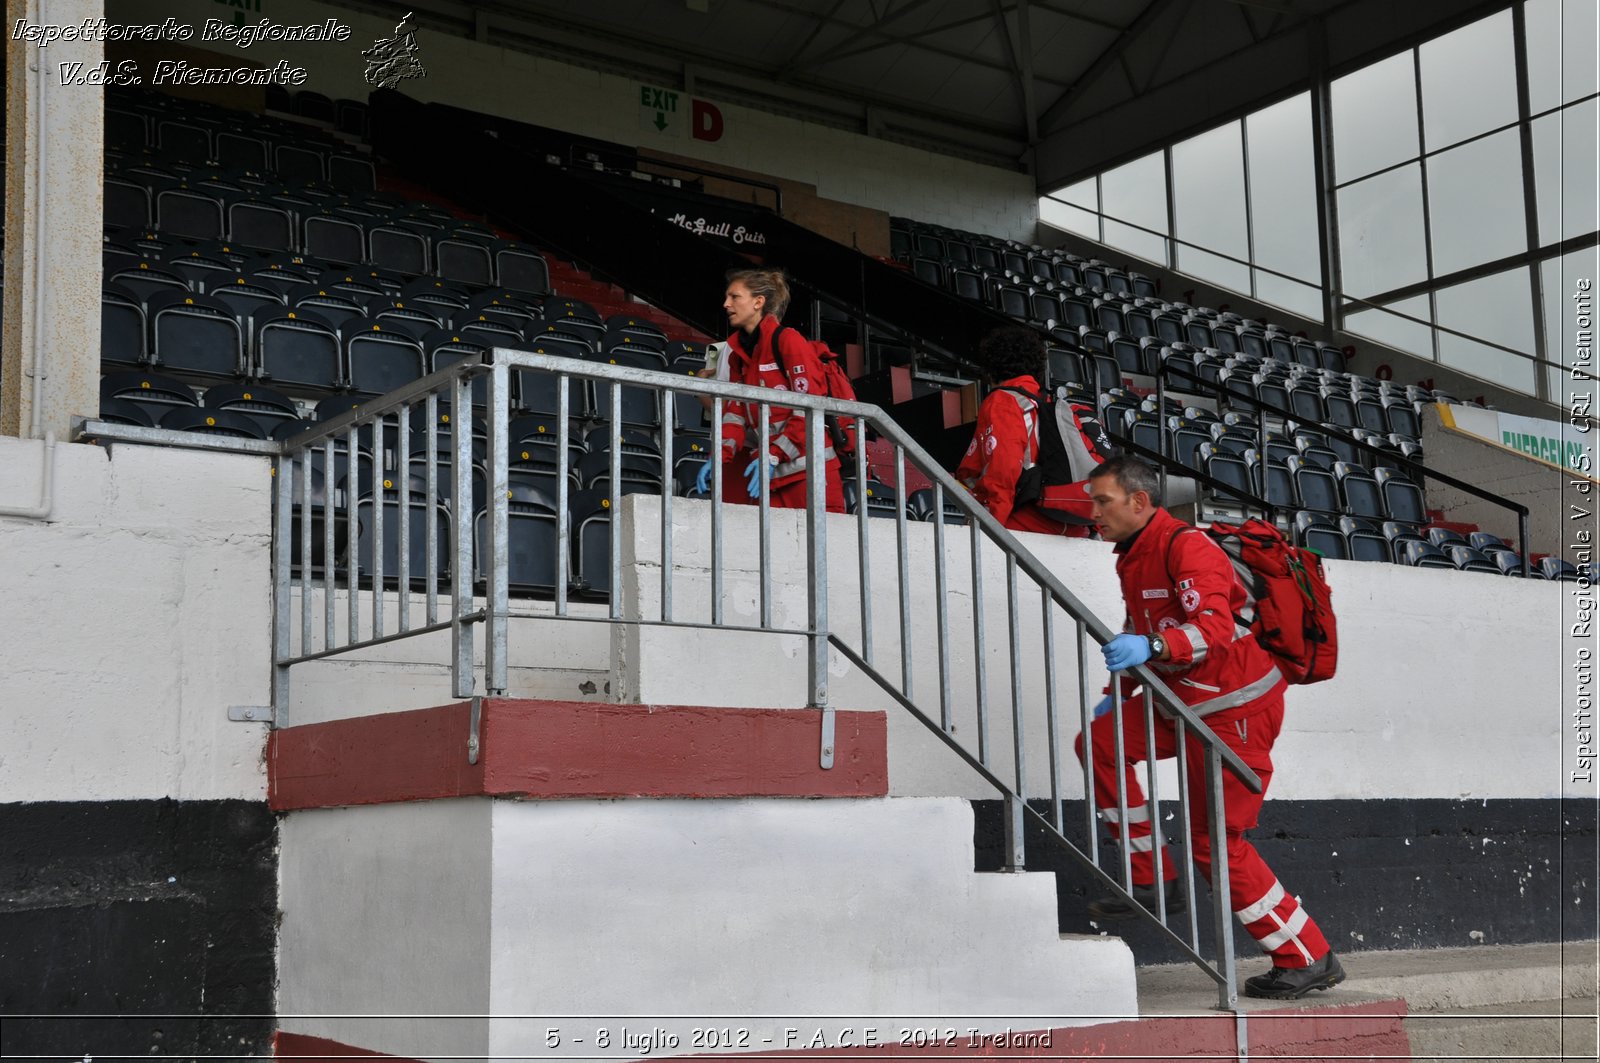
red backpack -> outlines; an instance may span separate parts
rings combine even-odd
[[[1336,620],[1320,555],[1289,543],[1272,524],[1252,518],[1237,526],[1215,521],[1206,532],[1228,555],[1251,600],[1246,612],[1239,619],[1252,629],[1260,645],[1274,656],[1284,677],[1290,684],[1312,684],[1331,678],[1336,671],[1338,644]]]
[[[856,401],[857,394],[847,374],[840,365],[838,355],[822,341],[809,339],[797,330],[791,328],[812,350],[822,369],[823,395],[847,401]],[[826,418],[827,427],[836,456],[841,459],[856,452],[857,440],[857,424],[855,418],[830,415]],[[776,332],[773,338],[773,350],[781,361],[781,351]]]

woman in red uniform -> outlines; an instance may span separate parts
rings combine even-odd
[[[1047,373],[1047,357],[1041,336],[1034,330],[1021,327],[1005,327],[986,335],[980,345],[978,357],[991,391],[980,407],[974,438],[954,475],[1009,530],[1087,538],[1093,531],[1088,519],[1092,504],[1085,491],[1078,522],[1055,518],[1032,502],[1016,504],[1017,481],[1025,469],[1040,459],[1039,418],[1042,383]]]
[[[723,306],[732,329],[726,352],[730,382],[796,392],[827,394],[822,367],[811,345],[799,332],[780,323],[791,296],[782,270],[747,269],[729,273]],[[759,496],[761,476],[769,477],[770,504],[777,508],[805,508],[807,475],[814,463],[807,451],[807,422],[800,412],[775,403],[768,406],[769,446],[766,454],[757,455],[760,444],[759,406],[732,401],[724,404],[722,454],[725,502],[748,503]],[[831,512],[845,512],[839,462],[829,441],[821,457],[826,477],[826,509]],[[707,492],[712,469],[709,461],[698,476],[699,491]]]

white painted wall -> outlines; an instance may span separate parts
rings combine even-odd
[[[1572,585],[1368,563],[1328,563],[1341,634],[1340,674],[1328,683],[1288,691],[1289,716],[1277,748],[1273,796],[1298,799],[1551,797],[1561,793],[1572,740]],[[791,707],[807,700],[805,642],[802,636],[745,632],[695,632],[691,641],[664,629],[647,627],[617,631],[624,700]],[[889,713],[891,793],[995,795],[925,728],[834,652],[829,696],[840,709],[882,708]],[[996,771],[1011,779],[1010,670],[1003,560],[992,547],[983,552],[989,709]],[[1114,627],[1123,617],[1109,544],[1023,534],[1023,541],[1051,571]],[[958,736],[975,744],[976,708],[967,529],[949,529],[949,595],[954,717]],[[915,701],[937,716],[936,591],[933,576],[932,525],[909,525]],[[709,616],[709,504],[674,500],[674,616],[703,623]],[[1020,615],[1029,795],[1049,794],[1039,604],[1024,586]],[[629,495],[621,510],[640,530],[626,533],[630,614],[653,620],[660,612],[659,500]],[[802,513],[772,512],[774,571],[793,574],[774,582],[774,627],[802,630],[807,618]],[[900,664],[893,521],[870,520],[875,650],[898,682]],[[757,597],[755,510],[727,507],[726,613],[730,622],[754,624]],[[827,522],[830,622],[860,646],[856,521],[837,517]],[[1066,699],[1078,681],[1070,624],[1057,614],[1058,688]],[[1061,753],[1066,797],[1083,795],[1070,741],[1078,730],[1074,706],[1063,706]],[[1092,666],[1086,679],[1097,701],[1107,673]],[[1163,792],[1174,793],[1175,775],[1167,775]]]
[[[461,800],[304,811],[285,817],[280,834],[279,1026],[282,1031],[328,1038],[405,1058],[487,1058],[491,939],[492,813],[488,800]]]
[[[976,874],[971,867],[971,805],[954,799],[547,801],[464,800],[292,813],[283,826],[280,1012],[284,1029],[409,1057],[639,1058],[620,1044],[619,1028],[661,1028],[679,1036],[688,1055],[692,1027],[746,1027],[753,1051],[782,1047],[782,1030],[873,1026],[887,1042],[902,1020],[935,1017],[939,1026],[1038,1029],[1136,1013],[1132,955],[1118,937],[1059,938],[1053,874]],[[406,1018],[441,1013],[495,1017],[474,1021]],[[614,1033],[609,1052],[594,1043],[599,1025]],[[551,1027],[563,1031],[559,1046],[546,1041]]]
[[[0,590],[9,604],[0,654],[0,800],[260,797],[264,727],[226,721],[227,706],[268,702],[270,488],[266,459],[122,445],[58,447],[57,508],[50,523],[0,519]],[[1576,585],[1335,561],[1328,566],[1341,621],[1341,674],[1321,686],[1292,689],[1272,794],[1288,798],[1547,797],[1559,794],[1574,752]],[[513,693],[526,696],[760,707],[804,704],[806,647],[797,635],[617,627],[608,639],[594,624],[527,619],[512,626]],[[442,645],[397,645],[295,670],[294,719],[303,722],[449,701]],[[831,698],[841,708],[884,708],[890,721],[891,784],[895,794],[991,796],[937,739],[835,654]],[[1121,622],[1109,545],[1024,536],[1043,562],[1103,617]],[[976,735],[967,533],[949,529],[954,715],[960,738]],[[1002,563],[987,550],[984,575],[992,742],[1001,771],[1009,771],[1009,663]],[[707,619],[709,506],[676,500],[674,596],[678,619]],[[915,700],[936,696],[932,526],[910,525]],[[621,511],[645,530],[625,534],[627,614],[654,618],[659,611],[658,500],[629,495]],[[892,521],[871,521],[876,652],[898,678],[898,619]],[[803,626],[807,604],[797,515],[774,512],[775,618],[780,628]],[[729,618],[751,624],[756,603],[754,511],[727,509]],[[860,644],[854,520],[830,519],[830,605],[841,630]],[[37,499],[41,444],[0,438],[0,501]],[[1065,698],[1077,680],[1069,626],[1058,616],[1058,684]],[[1028,733],[1030,794],[1047,793],[1042,724]],[[1065,794],[1082,792],[1068,742],[1078,729],[1069,714],[1061,724]],[[1043,701],[1042,666],[1026,663],[1023,702],[1037,716]],[[1021,609],[1025,646],[1038,647],[1038,607]],[[1105,676],[1093,668],[1087,682],[1097,692]]]
[[[1037,217],[1037,197],[1032,177],[717,100],[725,121],[725,134],[718,143],[662,135],[640,122],[638,81],[427,30],[418,34],[418,54],[428,77],[405,81],[399,89],[420,100],[450,104],[618,143],[648,147],[816,185],[818,196],[998,236],[1032,241]],[[310,0],[272,0],[270,18],[293,25],[337,18],[354,29],[346,43],[259,43],[239,55],[270,66],[282,58],[311,72],[305,87],[335,97],[365,99],[371,88],[364,81],[360,50],[393,33],[393,21]],[[230,19],[231,13],[211,0],[170,0],[161,12],[198,28],[209,18]],[[106,5],[108,18],[125,11],[127,21],[145,21],[146,9],[114,0]]]
[[[0,801],[264,798],[263,726],[228,722],[228,705],[267,703],[270,683],[269,464],[264,458],[160,448],[58,445],[53,516],[47,523],[0,518],[0,599],[7,603],[0,641]],[[0,503],[32,504],[39,498],[40,443],[0,437]]]

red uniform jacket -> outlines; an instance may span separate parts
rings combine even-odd
[[[1038,461],[1037,404],[1025,411],[1017,393],[1000,389],[1018,387],[1038,398],[1041,385],[1032,375],[1022,375],[1002,382],[993,389],[980,407],[974,437],[954,475],[999,522],[1009,529],[1060,535],[1088,536],[1088,526],[1065,524],[1041,512],[1034,504],[1015,505],[1016,484],[1026,462]],[[1090,504],[1085,498],[1085,517]]]
[[[729,336],[727,358],[731,359],[729,378],[734,383],[805,393],[825,387],[822,368],[810,344],[792,328],[778,335],[782,358],[773,349],[774,334],[782,328],[781,322],[771,314],[763,316],[756,331],[753,351],[745,349],[746,336],[740,331]],[[777,488],[802,479],[807,468],[806,439],[806,419],[787,407],[775,404],[769,406],[770,458],[779,463],[770,482]],[[730,400],[724,405],[723,424],[724,461],[748,461],[745,452],[752,456],[760,441],[759,408]],[[823,456],[826,463],[836,459],[830,443]]]
[[[1226,713],[1225,719],[1248,717],[1267,699],[1281,696],[1286,683],[1272,657],[1259,645],[1250,629],[1236,622],[1236,615],[1249,601],[1226,553],[1207,536],[1171,516],[1164,508],[1158,508],[1149,523],[1132,539],[1116,545],[1116,568],[1128,614],[1123,630],[1142,635],[1160,633],[1169,645],[1170,661],[1151,661],[1151,667],[1185,703],[1202,716]],[[1137,680],[1124,676],[1123,693],[1128,697]]]

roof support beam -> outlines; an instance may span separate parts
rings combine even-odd
[[[1013,34],[1001,0],[993,0],[994,17],[1005,37],[1012,60],[1013,71],[1018,85],[1019,99],[1025,122],[1026,137],[1030,150],[1038,139],[1038,125],[1035,104],[1032,64],[1031,33],[1028,15],[1028,0],[1016,0],[1017,31]]]
[[[1047,131],[1053,128],[1084,90],[1115,64],[1127,50],[1161,15],[1176,0],[1150,0],[1149,4],[1122,32],[1109,48],[1096,59],[1039,118],[1038,127]]]

